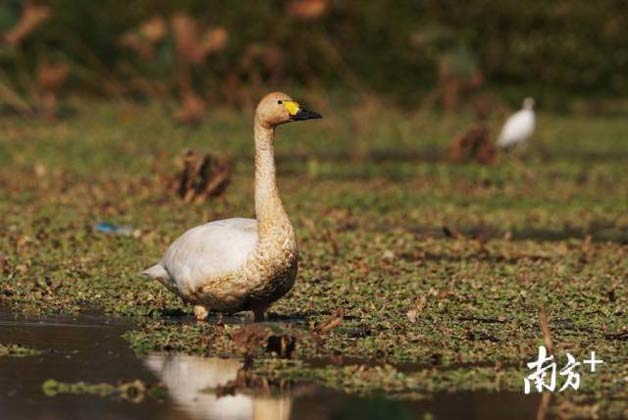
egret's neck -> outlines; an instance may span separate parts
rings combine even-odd
[[[255,207],[259,238],[263,239],[265,234],[269,233],[273,227],[290,223],[281,201],[276,180],[276,170],[274,156],[274,128],[265,127],[256,117],[254,129],[256,154],[255,155]]]

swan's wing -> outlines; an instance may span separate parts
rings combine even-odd
[[[520,110],[508,118],[508,119],[504,125],[498,139],[498,145],[504,147],[512,145],[517,143],[526,141],[531,136],[534,129],[534,113],[529,110]]]
[[[244,264],[257,242],[257,223],[255,219],[233,218],[213,222],[190,229],[173,242],[166,252],[160,264],[169,275],[170,283],[180,291],[193,290],[200,286],[203,281],[223,273],[235,270]]]

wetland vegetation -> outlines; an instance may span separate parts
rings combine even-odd
[[[449,140],[472,120],[469,115],[445,116],[428,112],[378,108],[368,115],[359,130],[351,123],[351,105],[311,96],[310,100],[325,117],[319,124],[280,127],[276,147],[282,198],[297,232],[300,249],[300,270],[294,290],[270,308],[270,322],[254,326],[244,314],[194,323],[191,310],[158,283],[139,276],[183,230],[203,222],[236,215],[253,217],[251,115],[217,108],[197,127],[179,126],[166,117],[164,109],[149,105],[78,103],[75,117],[52,124],[16,116],[0,119],[0,304],[6,311],[34,316],[75,315],[94,310],[129,320],[130,327],[118,332],[138,355],[171,353],[245,359],[246,377],[232,384],[236,389],[312,382],[335,390],[358,395],[386,394],[391,399],[418,400],[439,394],[471,391],[522,393],[527,366],[544,340],[539,313],[544,307],[554,350],[562,367],[567,351],[581,361],[594,350],[606,363],[594,373],[583,370],[580,391],[556,393],[549,409],[557,415],[619,417],[628,415],[626,382],[628,378],[628,176],[625,117],[539,113],[538,129],[527,150],[501,156],[495,166],[453,165],[444,158]],[[184,203],[164,185],[176,168],[176,160],[187,147],[229,156],[235,172],[223,198],[204,203]],[[23,348],[0,333],[0,355],[26,355],[50,349]],[[94,231],[93,226],[101,221],[134,226],[132,235],[109,235]],[[495,132],[499,121],[489,122]]]

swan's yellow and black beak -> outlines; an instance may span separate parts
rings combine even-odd
[[[321,119],[322,115],[312,111],[307,110],[294,101],[284,101],[283,104],[286,109],[289,112],[291,121],[300,121],[312,119]]]

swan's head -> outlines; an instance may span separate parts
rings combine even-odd
[[[289,96],[280,92],[273,92],[265,96],[259,103],[256,110],[256,119],[263,125],[267,127],[273,127],[290,122],[297,121],[301,121],[311,119],[319,119],[323,117],[320,114],[307,110]]]
[[[535,100],[533,98],[529,97],[528,97],[524,99],[523,104],[523,108],[526,109],[531,110],[533,109],[535,104]]]

